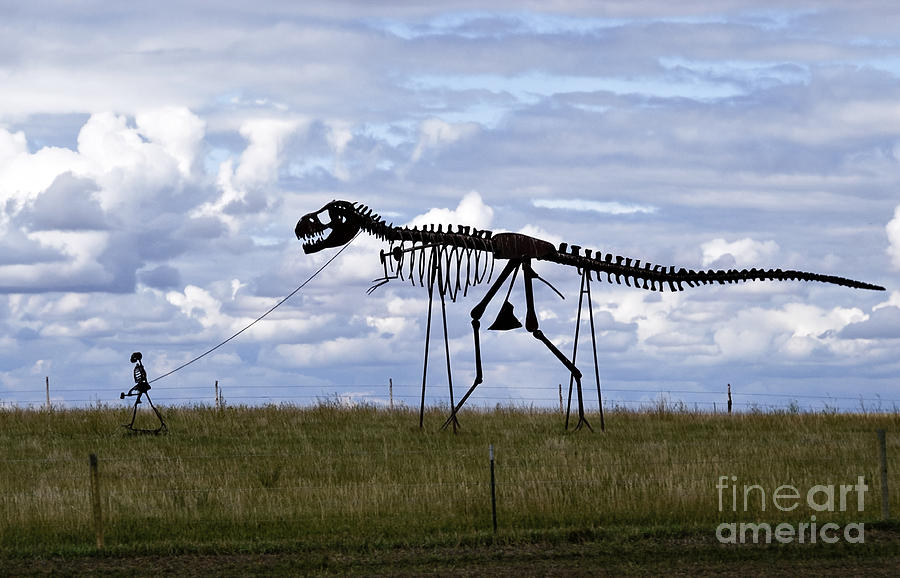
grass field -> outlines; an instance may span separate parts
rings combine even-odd
[[[895,456],[900,455],[899,414],[773,413],[711,414],[664,406],[640,412],[615,411],[606,415],[607,431],[566,433],[559,413],[515,408],[464,412],[459,433],[436,431],[445,412],[431,409],[420,431],[417,412],[323,403],[313,407],[162,408],[170,428],[167,436],[131,435],[118,425],[130,418],[125,409],[98,408],[62,411],[2,410],[0,418],[0,574],[44,574],[49,573],[192,574],[205,569],[216,575],[297,573],[372,574],[618,574],[654,572],[795,574],[800,569],[839,576],[848,572],[890,575],[900,566],[900,526],[881,520],[881,473],[877,429],[886,429],[892,514],[900,513],[900,480]],[[722,544],[716,536],[732,536],[720,524],[769,523],[772,543]],[[98,551],[92,511],[89,454],[97,454],[104,548]],[[492,528],[489,444],[495,452],[497,533]],[[794,538],[781,544],[773,535],[778,524],[789,527]]]

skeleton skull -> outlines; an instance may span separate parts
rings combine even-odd
[[[356,235],[360,228],[358,216],[352,204],[345,201],[332,201],[316,212],[306,214],[298,222],[295,229],[296,237],[303,242],[303,251],[308,254],[317,252],[327,248],[338,247],[347,243]],[[327,217],[327,222],[322,221]]]

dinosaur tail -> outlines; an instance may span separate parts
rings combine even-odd
[[[793,270],[771,269],[688,270],[684,268],[666,267],[646,263],[642,265],[640,261],[607,254],[601,258],[598,253],[597,258],[579,258],[577,266],[597,273],[597,278],[602,281],[604,273],[607,281],[654,291],[663,291],[667,288],[672,291],[683,291],[685,283],[689,287],[712,284],[727,284],[748,281],[812,281],[859,289],[885,291],[884,287],[869,283],[836,276]]]

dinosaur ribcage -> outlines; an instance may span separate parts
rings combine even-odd
[[[491,253],[467,247],[401,241],[396,243],[391,243],[390,254],[385,256],[386,264],[389,273],[396,275],[402,280],[408,280],[411,284],[432,288],[454,301],[460,292],[465,296],[469,288],[490,280],[493,272],[494,260]]]

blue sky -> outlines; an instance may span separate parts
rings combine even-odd
[[[422,6],[345,1],[310,7],[291,2],[206,3],[3,2],[0,39],[0,402],[41,403],[47,375],[56,404],[117,403],[118,392],[131,385],[130,352],[142,350],[151,379],[182,364],[238,331],[307,279],[331,254],[304,255],[292,233],[297,218],[335,198],[363,202],[397,224],[435,220],[513,231],[678,267],[785,267],[856,278],[885,286],[883,294],[801,282],[700,288],[672,295],[594,283],[593,290],[602,383],[608,405],[632,406],[664,396],[706,409],[721,401],[730,382],[740,403],[855,408],[900,405],[900,40],[900,11],[889,2],[695,2],[513,3],[435,2]],[[230,403],[309,402],[334,395],[383,404],[391,379],[398,399],[414,406],[421,377],[427,298],[423,289],[393,282],[367,297],[366,290],[378,273],[378,241],[360,237],[331,267],[272,315],[218,351],[154,385],[155,402],[208,403],[217,379]],[[541,345],[523,331],[484,335],[485,381],[472,402],[556,404],[567,373]],[[543,263],[538,271],[567,297],[537,290],[542,329],[567,354],[572,348],[579,278],[574,271]],[[470,312],[478,293],[448,305],[455,388],[463,390],[474,377]],[[432,404],[447,400],[437,325],[428,384]],[[582,370],[591,377],[590,351],[579,349]]]

